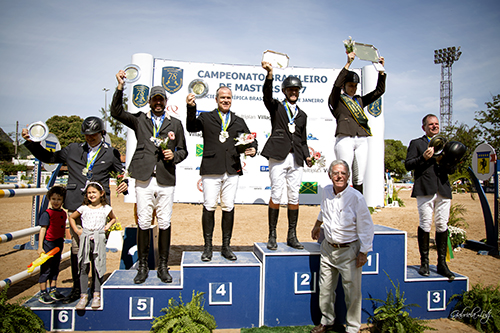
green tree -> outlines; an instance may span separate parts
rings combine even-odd
[[[403,144],[400,140],[386,139],[385,142],[385,155],[384,159],[385,165],[385,169],[394,174],[396,178],[401,178],[408,173],[406,169],[405,170],[404,162],[406,158],[407,151],[407,147],[403,145]]]
[[[121,155],[125,156],[126,154],[126,140],[118,136],[111,133],[109,133],[110,138],[112,147],[113,147],[119,151]]]
[[[461,123],[463,124],[457,124],[447,127],[445,131],[441,132],[440,135],[444,137],[448,141],[457,141],[462,143],[467,147],[467,151],[462,159],[461,163],[458,164],[457,168],[456,173],[461,174],[467,174],[467,168],[472,165],[472,155],[475,149],[481,141],[480,136],[481,136],[481,132],[476,126],[470,127],[468,125]]]
[[[124,128],[124,125],[119,121],[115,119],[109,114],[108,113],[110,109],[111,105],[108,105],[108,109],[104,111],[104,108],[100,108],[99,112],[100,112],[104,121],[108,123],[110,128],[115,136],[119,136],[123,132]],[[126,111],[128,110],[127,101],[128,103],[128,98],[125,94],[123,98],[124,110]]]
[[[0,160],[3,161],[10,161],[14,156],[14,152],[15,150],[13,144],[9,142],[0,140]]]
[[[81,143],[85,142],[85,137],[81,133],[81,125],[83,121],[81,117],[74,115],[70,116],[54,116],[48,119],[46,123],[49,128],[50,132],[57,136],[60,143],[61,147],[65,147],[71,143]]]
[[[493,102],[486,102],[487,110],[485,111],[475,111],[476,117],[473,119],[478,122],[482,134],[482,138],[494,148],[497,154],[500,148],[500,94],[496,95],[497,96],[492,96]]]

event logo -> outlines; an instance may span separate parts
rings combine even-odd
[[[179,108],[177,105],[168,105],[166,108],[168,112],[172,113],[176,115],[178,115],[178,112],[177,112]]]
[[[490,151],[485,151],[487,152],[477,152],[477,167],[478,173],[483,174],[489,174],[490,170],[489,171],[490,161]]]
[[[144,106],[148,103],[149,93],[149,87],[145,85],[139,84],[141,85],[135,85],[133,88],[133,104],[138,108],[140,108]]]
[[[200,157],[203,156],[203,146],[204,148],[203,144],[196,144],[196,157]]]
[[[162,72],[162,85],[166,91],[172,94],[176,92],[182,87],[183,83],[183,69],[176,67],[163,67]]]
[[[302,194],[317,194],[318,192],[318,182],[302,182],[300,188],[299,193]]]
[[[310,132],[307,136],[307,140],[319,140],[311,133]]]
[[[367,106],[368,111],[372,116],[377,117],[381,114],[381,99],[380,96],[377,100]]]

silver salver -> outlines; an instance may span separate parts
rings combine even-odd
[[[380,59],[380,55],[378,49],[372,45],[370,44],[366,44],[355,42],[353,47],[353,51],[357,54],[356,55],[360,60],[371,61],[375,66],[378,71],[382,71],[385,69],[384,68],[381,63],[379,63]]]
[[[193,93],[197,99],[202,98],[208,94],[209,88],[208,84],[203,80],[201,79],[195,79],[189,84],[188,89],[189,93]]]
[[[273,66],[271,67],[283,69],[287,67],[288,67],[289,62],[289,58],[287,54],[277,52],[269,50],[266,50],[263,54],[262,61],[268,62]]]
[[[47,125],[43,122],[42,121],[38,121],[33,123],[28,126],[28,131],[30,138],[31,141],[36,142],[40,142],[46,139],[49,134],[49,129]]]
[[[131,83],[137,81],[140,77],[141,71],[139,66],[134,64],[130,64],[126,66],[123,69],[126,75],[126,77],[124,79],[125,83]]]

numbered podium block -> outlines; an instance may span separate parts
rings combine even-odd
[[[254,252],[263,264],[262,308],[260,325],[273,326],[289,326],[308,325],[314,322],[319,322],[320,316],[318,299],[319,293],[318,285],[319,277],[320,243],[303,243],[305,250],[299,250],[289,247],[284,243],[279,243],[276,251],[269,250],[266,243],[254,243]]]
[[[261,279],[261,263],[252,252],[235,252],[238,259],[234,261],[230,261],[222,257],[219,252],[214,252],[212,260],[208,262],[201,261],[201,252],[183,252],[182,267],[184,279],[183,288],[183,298],[186,302],[191,299],[193,290],[197,292],[204,292],[205,308],[215,318],[218,328],[224,329],[235,328],[250,328],[259,326],[259,314]]]

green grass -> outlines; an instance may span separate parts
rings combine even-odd
[[[313,325],[310,325],[306,326],[301,326],[279,327],[270,327],[264,326],[257,328],[243,328],[241,329],[241,333],[309,333],[314,326]],[[342,332],[340,331],[330,331],[333,332]]]
[[[280,327],[270,327],[264,326],[257,328],[243,328],[241,329],[241,333],[309,333],[310,331],[314,326],[310,325],[308,326],[302,326]]]

